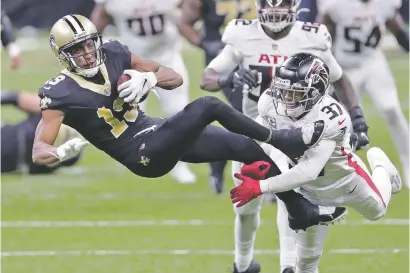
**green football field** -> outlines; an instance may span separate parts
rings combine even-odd
[[[228,194],[232,184],[230,172],[226,171],[226,190],[220,197],[212,194],[208,185],[208,165],[191,165],[198,177],[198,183],[191,185],[180,185],[168,176],[157,179],[148,179],[137,177],[103,153],[92,147],[87,147],[80,164],[74,168],[61,170],[54,175],[30,177],[18,175],[2,175],[2,268],[4,273],[203,273],[230,272],[233,260],[233,225],[234,215]],[[386,217],[377,222],[367,222],[351,209],[346,221],[332,227],[320,265],[320,272],[327,273],[363,272],[382,273],[388,272],[409,273],[409,193],[405,190],[393,197]],[[8,69],[7,57],[3,54],[1,87],[36,91],[39,86],[60,70],[50,50],[24,53],[24,66],[16,73]],[[262,212],[262,223],[256,239],[256,260],[262,264],[264,272],[279,272],[278,239],[276,223],[276,205],[265,203]],[[399,167],[399,161],[386,124],[369,100],[365,97],[364,106],[370,128],[371,144],[383,148]],[[408,55],[397,53],[388,56],[396,78],[404,111],[408,116]],[[190,73],[191,99],[208,94],[199,89],[199,79],[202,73],[203,59],[199,52],[192,50],[184,55]],[[14,122],[24,118],[23,114],[11,108],[2,108],[2,122]],[[151,95],[149,114],[160,115],[155,97]],[[389,90],[385,90],[386,97],[390,96]],[[358,152],[363,157],[365,152]]]

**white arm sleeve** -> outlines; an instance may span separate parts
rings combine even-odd
[[[305,154],[294,167],[280,175],[261,181],[260,182],[260,187],[263,193],[270,192],[282,192],[291,190],[299,187],[306,183],[311,181],[317,178],[323,168],[333,152],[336,146],[336,142],[332,140],[323,140],[315,147],[305,152]]]
[[[323,60],[328,67],[329,68],[329,72],[330,82],[332,83],[340,79],[342,75],[343,71],[342,69],[333,55],[330,48],[326,50],[321,54],[322,61]]]
[[[241,61],[240,54],[236,51],[232,45],[228,44],[227,44],[219,55],[211,61],[207,67],[212,69],[221,74],[226,74],[230,73],[239,65]]]

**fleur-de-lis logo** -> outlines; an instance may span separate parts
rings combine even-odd
[[[138,162],[145,166],[148,166],[150,162],[150,159],[144,156],[141,156],[140,162]]]

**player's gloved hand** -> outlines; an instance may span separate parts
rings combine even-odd
[[[124,70],[123,73],[128,75],[132,78],[118,86],[118,93],[120,98],[123,98],[124,102],[128,103],[134,101],[138,102],[152,87],[156,85],[157,81],[155,74],[152,72],[148,72],[144,73],[130,69],[131,70]]]
[[[56,153],[50,153],[53,155],[58,158],[60,162],[62,162],[70,159],[75,157],[76,156],[81,152],[83,148],[89,144],[89,142],[81,139],[79,138],[74,138],[72,139],[67,141],[56,149]]]
[[[198,46],[204,50],[207,55],[215,56],[216,57],[224,47],[225,45],[222,41],[218,40],[207,41],[207,40],[202,39]]]
[[[230,197],[232,201],[232,203],[238,203],[235,207],[240,207],[246,204],[255,198],[263,194],[260,187],[259,182],[259,181],[241,174],[235,173],[234,177],[242,181],[242,183],[230,191]]]
[[[357,150],[363,149],[367,149],[369,145],[370,140],[368,134],[368,127],[366,123],[362,109],[358,106],[349,111],[352,122],[353,128],[353,132],[357,135],[353,137],[356,142],[356,146],[352,146]],[[357,139],[356,141],[355,139],[356,137]]]
[[[254,179],[261,180],[265,179],[265,177],[271,166],[269,162],[263,161],[257,161],[253,163],[248,165],[243,165],[241,169],[241,174],[247,177],[253,178]]]
[[[254,88],[258,86],[258,84],[257,71],[252,70],[243,68],[239,68],[238,70],[233,73],[233,80],[232,78],[234,88],[238,88],[243,89],[246,84],[249,88]]]

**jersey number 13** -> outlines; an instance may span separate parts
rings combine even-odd
[[[98,108],[97,112],[98,118],[103,118],[105,122],[111,126],[112,128],[110,132],[117,138],[124,133],[128,126],[126,122],[135,122],[138,116],[138,111],[136,105],[130,105],[133,107],[129,110],[123,114],[123,120],[120,120],[114,117],[113,112],[109,109],[104,107]],[[124,101],[118,97],[113,103],[113,110],[116,112],[121,112],[123,109]]]

